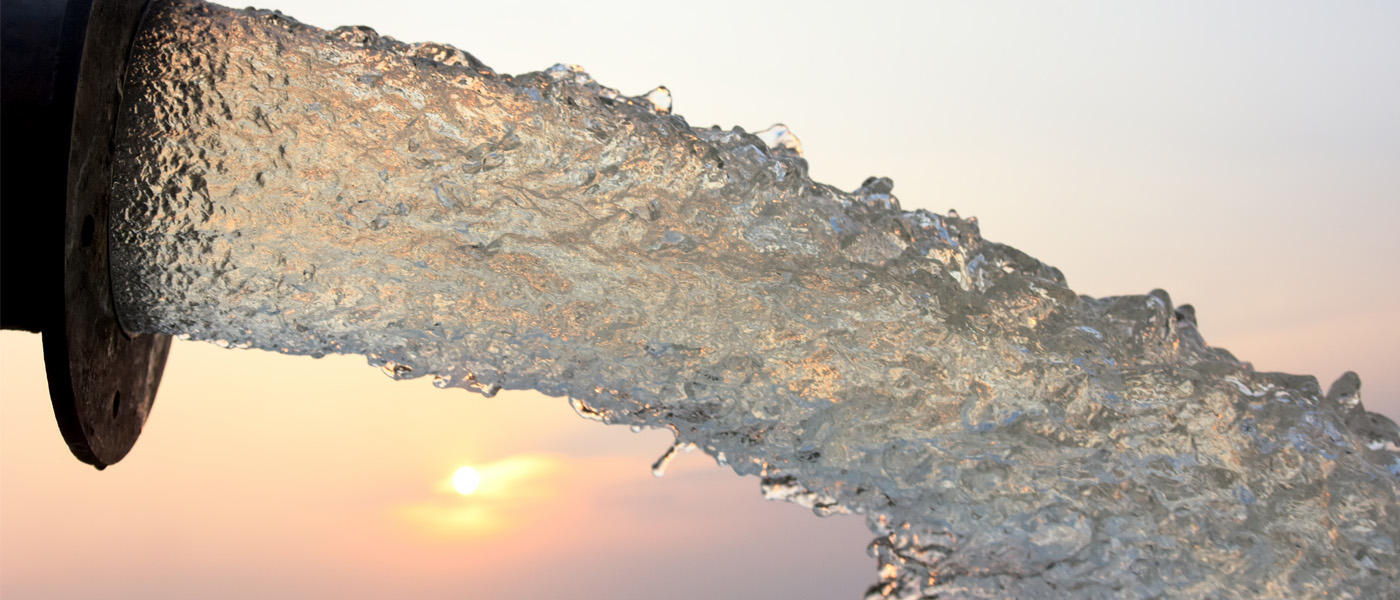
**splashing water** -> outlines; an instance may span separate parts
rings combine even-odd
[[[1383,597],[1397,595],[1400,471],[1395,424],[1364,409],[1354,374],[1342,378],[1324,395],[1313,377],[1258,372],[1202,340],[1190,307],[1175,307],[1165,292],[1097,299],[1075,295],[1057,269],[979,235],[976,219],[901,209],[889,178],[872,178],[850,193],[810,180],[797,138],[782,125],[759,133],[691,128],[672,108],[665,87],[634,98],[602,86],[575,65],[517,76],[500,76],[466,52],[441,44],[405,44],[358,26],[324,32],[275,13],[183,1],[157,1],[133,50],[116,152],[112,251],[115,291],[126,327],[296,354],[359,353],[396,379],[431,376],[438,387],[530,389],[566,397],[581,416],[631,427],[669,427],[677,443],[653,468],[692,444],[742,474],[760,475],[765,496],[810,506],[817,514],[862,513],[878,536],[870,548],[881,564],[874,597]]]

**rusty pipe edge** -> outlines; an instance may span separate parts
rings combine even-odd
[[[2,108],[3,170],[0,211],[0,327],[41,333],[51,401],[62,437],[76,458],[100,470],[121,460],[133,446],[149,414],[170,348],[170,336],[126,333],[117,321],[108,264],[108,210],[115,123],[129,48],[145,14],[149,0],[3,0]]]

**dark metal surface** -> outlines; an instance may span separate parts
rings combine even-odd
[[[42,332],[51,399],[62,436],[76,457],[101,469],[122,459],[135,442],[150,411],[170,345],[169,336],[129,335],[118,324],[112,298],[108,259],[108,211],[114,122],[121,100],[121,85],[129,47],[147,4],[146,0],[75,0],[69,3],[5,2],[4,9],[6,41],[4,181],[6,272],[4,283],[5,327]],[[14,75],[27,82],[14,88],[18,98],[11,103],[10,48],[22,48]],[[28,119],[32,126],[11,132],[10,125]],[[22,20],[33,17],[32,27]]]
[[[67,132],[71,121],[71,98],[53,103],[53,88],[63,39],[65,2],[31,0],[4,0],[0,7],[0,35],[4,49],[0,53],[0,75],[4,75],[0,96],[0,155],[3,159],[3,175],[0,179],[0,301],[0,328],[40,332],[46,323],[60,318],[62,275],[60,241],[63,213],[62,188],[66,175]]]

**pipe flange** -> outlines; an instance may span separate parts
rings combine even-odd
[[[109,269],[109,213],[112,159],[116,119],[121,101],[122,82],[129,50],[148,4],[147,0],[70,1],[65,19],[65,35],[78,34],[77,57],[70,56],[74,45],[66,42],[68,67],[76,67],[72,81],[72,119],[67,156],[66,199],[63,238],[63,312],[61,320],[43,328],[43,342],[51,398],[61,433],[75,457],[100,469],[121,460],[133,446],[151,410],[170,347],[170,335],[130,334],[118,324]],[[54,98],[63,98],[62,82],[55,81]],[[64,57],[60,57],[59,78],[64,77]]]

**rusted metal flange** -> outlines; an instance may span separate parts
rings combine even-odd
[[[27,51],[42,62],[49,47],[56,57],[37,65],[37,73],[7,73],[5,85],[10,88],[12,76],[24,76],[43,88],[44,78],[52,75],[46,98],[42,92],[30,118],[37,120],[33,155],[15,158],[16,139],[5,139],[5,176],[12,182],[16,176],[29,178],[33,190],[18,198],[9,184],[5,193],[5,235],[12,243],[19,232],[34,240],[26,257],[34,266],[24,272],[29,281],[7,274],[3,288],[7,328],[41,330],[51,399],[62,436],[77,459],[101,469],[122,459],[133,446],[149,414],[170,347],[170,336],[126,333],[117,322],[108,261],[108,209],[115,122],[121,100],[121,86],[129,49],[147,6],[147,0],[73,0],[67,3],[5,2],[6,20],[31,15],[52,25],[54,11],[62,13],[59,35],[37,40]],[[7,127],[16,116],[7,97]],[[11,52],[11,28],[6,26],[6,53]],[[12,260],[17,246],[7,242],[6,251]],[[61,244],[52,239],[61,233],[55,221],[62,219]],[[21,201],[35,208],[14,208]],[[62,197],[63,215],[55,208]]]

